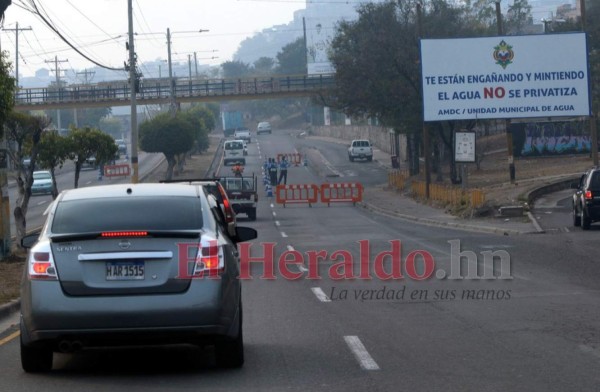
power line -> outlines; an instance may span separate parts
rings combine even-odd
[[[101,68],[116,71],[125,71],[124,68],[116,68],[104,65],[94,60],[84,53],[78,48],[74,45],[46,18],[39,10],[34,0],[29,0],[33,8],[31,10],[25,7],[23,8],[31,12],[40,18],[53,32],[59,36],[62,41],[63,41],[77,53],[87,60],[91,62]]]

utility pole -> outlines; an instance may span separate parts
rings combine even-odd
[[[94,71],[90,71],[86,69],[82,72],[77,72],[76,75],[84,75],[85,82],[83,83],[85,84],[89,84],[95,74],[95,72]],[[91,74],[91,78],[88,79],[88,75],[89,77]]]
[[[308,75],[308,54],[307,43],[306,24],[305,17],[302,18],[303,28],[303,39],[304,51],[305,71],[306,75]]]
[[[58,64],[63,62],[67,62],[69,60],[58,60],[57,56],[56,55],[54,61],[50,60],[47,60],[44,62],[49,63],[54,63],[55,65],[55,70],[56,82],[55,80],[57,91],[59,102],[61,99],[61,95],[60,91],[61,87],[60,74],[60,70],[58,66]],[[57,126],[59,133],[62,128],[61,119],[61,111],[62,110],[58,109],[56,110],[57,116]]]
[[[128,0],[128,36],[129,64],[130,91],[131,107],[131,143],[132,183],[138,183],[139,179],[138,164],[138,136],[137,113],[136,90],[136,80],[137,76],[136,71],[136,56],[134,48],[133,14],[132,0]]]
[[[21,28],[20,29],[17,21],[15,29],[4,29],[2,30],[9,31],[14,31],[15,33],[15,44],[16,48],[15,61],[15,74],[16,84],[17,90],[19,87],[19,31],[31,31],[32,29],[31,27]]]
[[[170,28],[167,28],[167,35],[168,57],[169,80],[170,88],[170,111],[173,116],[176,112],[175,89],[175,84],[173,79],[172,68],[171,45],[171,37]]]
[[[192,76],[191,59],[191,54],[188,54],[188,63],[189,73],[189,77],[190,81],[192,80]]]
[[[513,183],[515,182],[515,177],[516,171],[514,163],[513,138],[510,129],[510,119],[505,119],[505,128],[507,144],[509,170],[509,174],[510,182]],[[495,5],[497,24],[497,35],[502,37],[503,33],[502,15],[501,10],[500,0],[496,0]]]
[[[197,56],[197,52],[194,52],[195,71],[195,77],[198,78],[198,65]]]
[[[423,147],[425,170],[425,195],[426,199],[429,199],[430,195],[431,171],[430,173],[430,145],[429,130],[425,121],[423,121]],[[422,5],[419,1],[417,4],[417,20],[418,36],[420,40],[423,36],[422,29]]]

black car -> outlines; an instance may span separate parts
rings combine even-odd
[[[574,226],[581,226],[583,230],[588,230],[592,222],[600,221],[600,167],[596,167],[589,170],[584,174],[581,177],[578,185],[574,186],[577,190],[573,196],[573,220]]]

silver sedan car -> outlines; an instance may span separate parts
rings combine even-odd
[[[91,347],[170,344],[214,345],[217,365],[228,367],[240,367],[244,361],[243,345],[241,284],[236,243],[256,238],[256,230],[237,226],[234,236],[222,227],[217,215],[218,204],[202,185],[178,184],[120,184],[71,190],[61,193],[48,210],[48,217],[39,237],[25,237],[22,244],[30,248],[21,294],[21,363],[26,372],[51,371],[54,352],[71,352]]]

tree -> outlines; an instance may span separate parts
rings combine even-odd
[[[527,0],[514,0],[513,4],[509,6],[505,25],[505,33],[509,33],[516,35],[523,34],[523,28],[526,24],[531,18],[531,10],[532,8],[529,4]]]
[[[64,128],[77,125],[77,126],[82,128],[86,127],[95,128],[99,128],[102,120],[111,114],[112,110],[110,107],[101,107],[99,108],[90,108],[78,109],[76,110],[77,116],[77,121],[75,121],[75,111],[70,109],[68,110],[64,109],[60,110],[61,118],[61,123]],[[56,115],[56,110],[47,110],[46,115],[51,118]]]
[[[72,127],[68,136],[71,149],[69,156],[75,163],[74,188],[78,188],[78,182],[81,169],[84,163],[91,158],[95,159],[96,165],[103,165],[113,160],[116,154],[118,149],[112,137],[97,129],[89,128],[76,128]]]
[[[57,167],[61,168],[69,157],[73,148],[71,144],[71,139],[60,135],[58,131],[55,130],[51,131],[46,131],[42,134],[39,146],[38,163],[39,167],[50,171],[52,178],[52,196],[54,200],[59,195],[55,174],[55,170]]]
[[[223,78],[238,78],[245,77],[251,74],[251,68],[249,64],[238,61],[227,61],[220,65],[223,71]]]
[[[275,60],[269,57],[261,57],[254,62],[253,66],[254,70],[254,74],[257,76],[265,76],[273,74],[273,69],[275,65]]]
[[[206,108],[200,105],[196,105],[181,114],[186,117],[193,123],[195,131],[195,148],[198,153],[201,153],[207,150],[209,146],[209,138],[208,134],[215,128],[216,124],[215,118],[212,112]]]
[[[36,164],[40,141],[43,130],[49,125],[50,121],[47,117],[39,117],[17,112],[11,112],[5,122],[5,128],[7,133],[6,137],[15,146],[14,150],[8,150],[8,153],[14,165],[17,169],[17,177],[16,179],[18,194],[13,213],[15,220],[16,232],[16,243],[20,245],[21,239],[26,235],[26,217],[29,200],[31,196],[31,187],[33,183],[33,173]],[[23,159],[27,154],[30,158],[30,164],[26,167],[23,163]]]
[[[303,38],[300,38],[295,41],[283,47],[276,57],[278,64],[276,71],[278,74],[291,75],[306,74],[306,53],[305,44]]]
[[[168,164],[166,176],[166,180],[171,180],[173,176],[173,170],[177,162],[177,155],[185,153],[191,149],[194,141],[194,124],[182,115],[178,113],[175,117],[168,113],[157,115],[154,119],[145,122],[140,125],[139,136],[139,144],[142,151],[149,152],[159,152],[164,154]]]
[[[412,152],[416,155],[418,139],[411,137],[419,134],[422,122],[420,75],[418,43],[414,11],[416,2],[409,1],[398,6],[391,2],[379,4],[367,3],[358,8],[359,19],[355,21],[341,21],[331,45],[330,59],[336,70],[336,85],[331,96],[325,99],[326,104],[351,116],[379,118],[383,124],[395,128],[397,132],[408,133]],[[411,171],[414,175],[418,169],[418,159],[412,159]]]
[[[4,135],[1,125],[4,124],[9,113],[12,109],[14,104],[14,96],[15,78],[10,76],[10,63],[8,62],[6,52],[0,52],[0,136]]]

